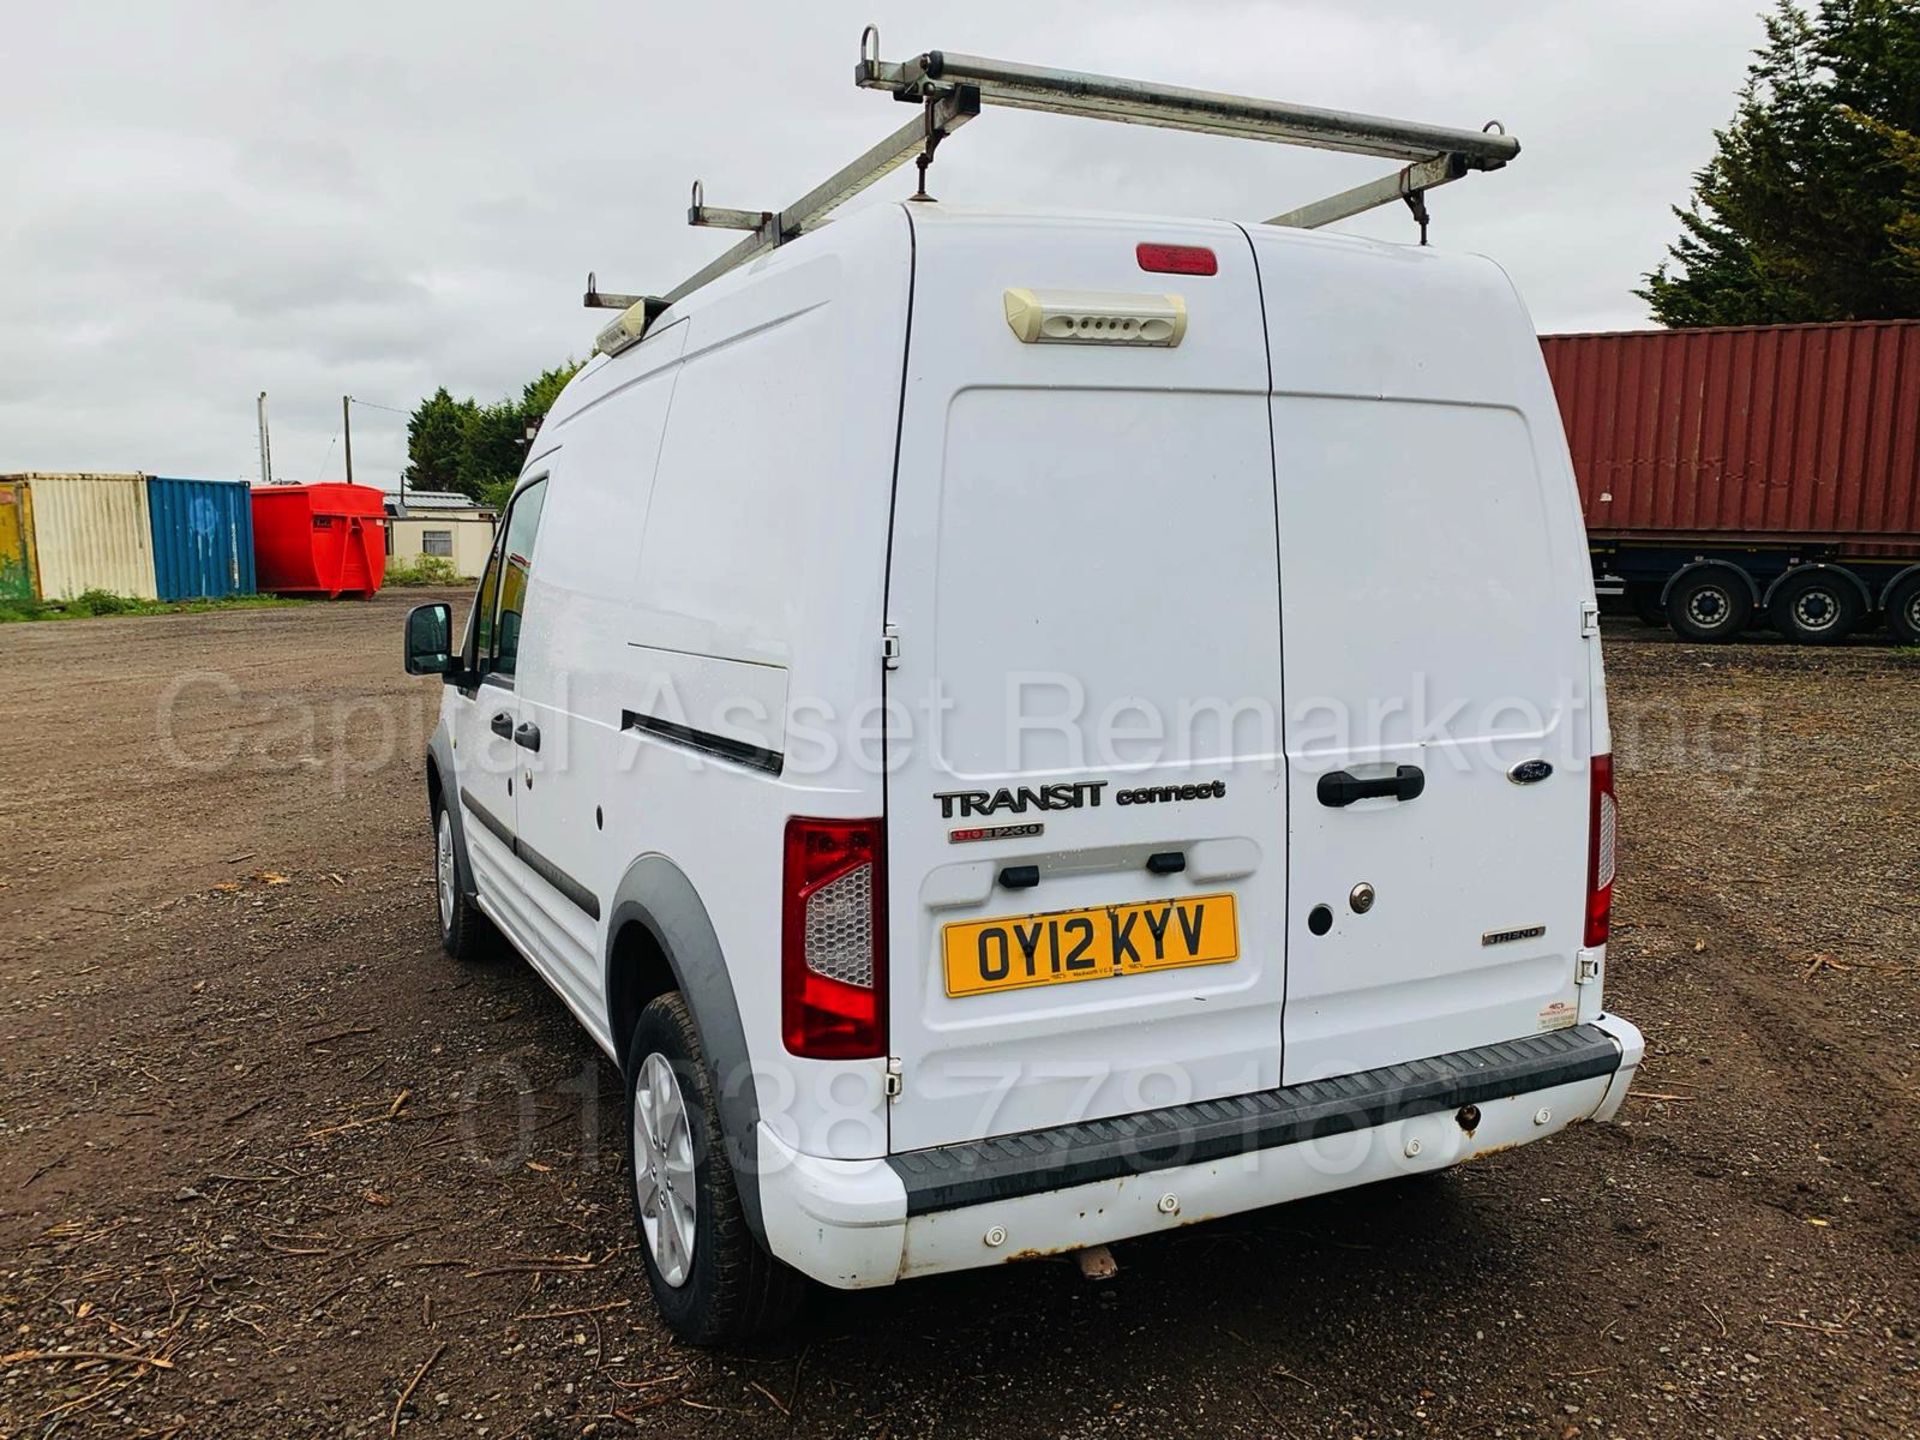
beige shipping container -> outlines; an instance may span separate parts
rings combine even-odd
[[[137,598],[158,598],[146,478],[142,475],[60,474],[29,473],[0,479],[26,484],[33,521],[33,542],[40,598],[52,600],[70,599],[89,589]]]
[[[415,564],[424,554],[449,560],[460,577],[476,580],[485,568],[494,541],[495,521],[491,512],[426,512],[403,517],[387,518],[388,566]]]

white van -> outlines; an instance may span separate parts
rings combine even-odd
[[[635,1199],[653,1297],[676,1332],[709,1343],[778,1323],[808,1278],[845,1289],[1100,1245],[1285,1200],[1451,1165],[1616,1113],[1642,1054],[1641,1036],[1601,1004],[1617,828],[1596,609],[1569,455],[1531,321],[1506,276],[1488,260],[1274,226],[1119,216],[990,213],[912,202],[874,208],[792,240],[640,318],[568,386],[534,444],[459,645],[443,604],[409,617],[408,668],[448,682],[427,762],[443,942],[464,959],[497,929],[550,983],[628,1080]]]

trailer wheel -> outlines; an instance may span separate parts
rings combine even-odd
[[[1920,645],[1920,575],[1913,575],[1894,588],[1887,601],[1887,627],[1893,638],[1901,644]]]
[[[1813,568],[1788,577],[1777,590],[1769,606],[1769,617],[1775,629],[1791,640],[1805,644],[1833,644],[1845,639],[1857,627],[1865,608],[1854,585],[1844,573],[1831,569]]]
[[[1751,589],[1744,574],[1729,566],[1706,564],[1675,579],[1667,595],[1666,616],[1673,629],[1687,639],[1710,644],[1732,641],[1748,627],[1753,609]]]
[[[1651,584],[1633,584],[1626,587],[1626,598],[1631,611],[1643,624],[1658,628],[1665,628],[1668,623],[1667,612],[1661,603],[1659,586]]]

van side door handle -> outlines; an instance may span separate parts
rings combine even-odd
[[[1363,799],[1391,797],[1401,802],[1412,800],[1423,793],[1425,782],[1424,771],[1416,765],[1402,764],[1397,767],[1395,776],[1361,780],[1342,769],[1319,776],[1316,793],[1321,804],[1334,808],[1341,808]]]
[[[514,731],[512,717],[506,712],[495,713],[490,722],[490,728],[493,733],[503,738],[513,738]]]
[[[512,733],[512,738],[517,745],[535,752],[539,752],[541,737],[538,725],[530,721],[521,723]]]

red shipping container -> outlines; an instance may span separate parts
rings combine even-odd
[[[1564,419],[1589,533],[1596,540],[1692,539],[1733,542],[1823,541],[1858,555],[1920,555],[1920,320],[1543,336],[1542,347]]]
[[[283,594],[321,594],[333,599],[345,593],[367,598],[377,592],[384,578],[386,542],[382,492],[370,487],[341,483],[255,487],[252,494],[257,581],[259,590]]]

